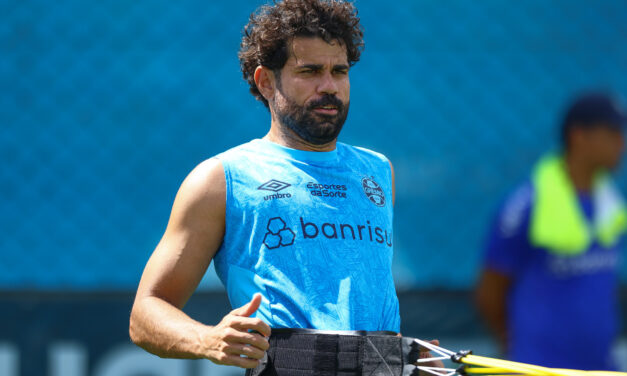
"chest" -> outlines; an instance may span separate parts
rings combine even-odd
[[[230,202],[226,202],[232,209],[244,212],[275,212],[287,211],[302,215],[314,213],[319,216],[344,216],[362,211],[367,211],[378,217],[391,215],[392,203],[391,181],[387,171],[370,169],[366,166],[349,166],[330,168],[311,166],[294,166],[287,163],[282,165],[263,166],[235,174],[231,177]]]

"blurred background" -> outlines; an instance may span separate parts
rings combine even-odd
[[[0,158],[0,375],[101,376],[193,376],[241,374],[237,370],[213,366],[209,361],[175,361],[158,359],[132,346],[127,335],[129,310],[143,267],[163,233],[177,188],[190,170],[202,160],[267,132],[270,116],[261,103],[255,101],[241,77],[237,56],[242,26],[261,1],[86,1],[64,0],[56,2],[7,0],[0,2]],[[340,140],[386,153],[396,167],[395,272],[400,297],[404,334],[439,339],[447,348],[469,347],[484,355],[495,354],[496,348],[476,314],[469,295],[478,275],[488,226],[503,195],[525,179],[537,157],[558,145],[558,128],[565,105],[579,91],[592,88],[627,95],[627,1],[531,0],[513,2],[498,0],[424,0],[356,1],[365,31],[366,47],[361,60],[351,71],[351,111]],[[185,311],[202,322],[213,323],[231,309],[219,282],[211,270]],[[616,356],[627,371],[627,337],[624,323]],[[625,162],[617,174],[618,186],[627,193],[627,166]],[[627,265],[623,262],[620,281],[627,284]],[[627,294],[624,286],[621,295],[625,322]]]

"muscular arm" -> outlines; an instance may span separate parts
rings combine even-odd
[[[131,314],[129,332],[133,342],[150,352],[162,357],[191,358],[207,358],[219,364],[228,364],[248,368],[254,367],[268,347],[268,342],[260,334],[248,333],[249,328],[268,337],[271,329],[260,320],[248,317],[259,307],[261,297],[257,296],[248,304],[233,311],[215,326],[208,326],[192,319],[181,310],[197,286],[221,244],[224,232],[226,185],[222,165],[218,160],[212,159],[201,164],[186,178],[177,194],[166,231],[147,264],[141,279]]]
[[[483,271],[475,291],[475,302],[480,314],[490,329],[496,337],[502,350],[506,350],[507,338],[507,294],[511,284],[511,277],[486,267]]]

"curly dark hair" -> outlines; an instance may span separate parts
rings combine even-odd
[[[352,66],[358,61],[364,45],[363,40],[363,29],[357,16],[357,10],[352,3],[340,0],[284,0],[279,2],[275,0],[273,4],[261,6],[257,11],[251,14],[248,24],[245,26],[238,56],[244,79],[249,83],[251,93],[268,108],[268,102],[260,93],[254,81],[254,73],[257,67],[261,65],[279,73],[289,57],[288,44],[295,36],[319,37],[328,42],[338,40],[346,47],[348,64]]]

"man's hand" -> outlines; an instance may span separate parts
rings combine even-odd
[[[267,339],[270,335],[271,329],[266,323],[259,319],[249,317],[259,308],[262,298],[260,294],[255,294],[250,302],[243,306],[232,311],[216,326],[209,328],[209,333],[204,341],[209,349],[207,358],[217,364],[238,366],[244,368],[255,368],[259,363],[259,359],[263,358],[265,351],[270,347]]]
[[[422,366],[433,367],[444,368],[444,363],[440,360],[435,360],[431,362],[421,363],[418,365]],[[424,359],[433,357],[429,349],[421,346],[420,348],[419,359]],[[430,340],[429,343],[434,345],[439,346],[439,340]],[[428,376],[429,374],[420,370],[420,376]]]

